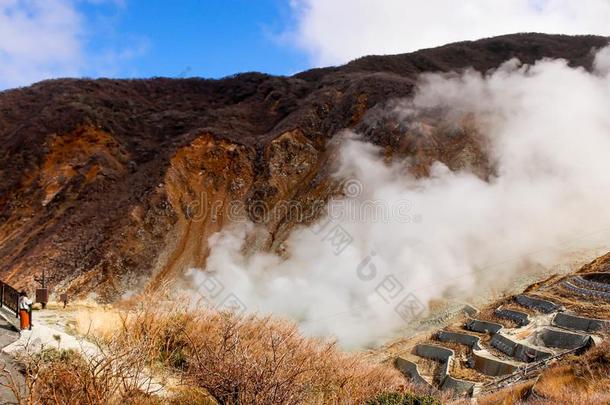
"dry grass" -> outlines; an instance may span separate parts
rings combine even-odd
[[[148,355],[152,361],[181,373],[189,384],[203,388],[219,403],[277,404],[288,403],[360,403],[382,392],[400,390],[404,384],[402,376],[393,368],[368,362],[355,355],[343,353],[336,347],[335,343],[301,336],[293,323],[272,318],[240,317],[230,313],[204,310],[194,311],[174,309],[170,310],[147,310],[126,318],[121,336],[125,345],[146,340],[149,347]]]
[[[146,360],[135,347],[130,350],[114,347],[106,349],[103,355],[87,358],[72,350],[61,350],[46,348],[39,352],[24,354],[19,359],[24,366],[24,380],[17,378],[7,369],[1,371],[0,384],[12,391],[19,405],[58,404],[62,405],[81,404],[101,405],[138,404],[149,404],[160,403],[160,399],[154,392],[159,389],[151,384],[151,380],[146,371]]]
[[[530,381],[512,386],[510,389],[500,391],[478,398],[478,405],[510,405],[523,403],[527,395],[530,391],[532,384]]]
[[[359,354],[342,352],[333,341],[302,337],[294,323],[275,318],[250,316],[242,317],[231,313],[202,309],[193,310],[169,305],[126,311],[112,311],[92,308],[78,313],[76,329],[96,341],[104,355],[88,360],[73,352],[46,351],[41,355],[25,359],[27,388],[20,404],[56,403],[61,404],[137,404],[141,403],[198,404],[362,404],[385,393],[417,391],[407,385],[403,376],[390,365],[370,362]],[[171,376],[165,390],[157,392],[148,385],[150,377]]]
[[[120,330],[122,323],[122,318],[121,313],[111,308],[95,307],[90,308],[77,308],[72,315],[73,322],[70,324],[74,333],[81,336],[93,336],[104,341],[110,341]]]
[[[91,310],[100,309],[110,309],[113,307],[108,304],[101,304],[91,300],[90,298],[85,300],[81,300],[69,301],[64,309],[64,302],[55,301],[51,301],[46,304],[46,309],[53,310],[71,311],[87,309],[93,309]]]
[[[604,255],[597,258],[591,262],[583,266],[578,272],[581,273],[602,272],[606,272],[610,271],[610,252]]]

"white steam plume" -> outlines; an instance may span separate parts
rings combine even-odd
[[[240,252],[248,226],[226,230],[213,236],[207,270],[226,290],[216,298],[221,301],[230,290],[250,311],[284,314],[297,319],[306,333],[335,336],[348,347],[370,343],[401,327],[405,321],[394,309],[400,300],[415,296],[422,303],[448,295],[460,296],[486,281],[497,281],[518,268],[524,258],[548,265],[559,258],[566,241],[575,246],[591,244],[590,235],[610,236],[610,48],[598,52],[593,74],[580,68],[570,68],[564,60],[543,60],[532,66],[520,66],[517,61],[510,61],[494,72],[484,75],[471,71],[458,75],[425,75],[414,100],[400,104],[392,113],[407,118],[427,109],[442,107],[452,115],[473,114],[489,146],[489,155],[496,170],[487,182],[467,171],[453,172],[441,163],[434,164],[429,178],[415,179],[405,170],[405,162],[384,164],[376,147],[348,137],[342,147],[339,177],[359,180],[362,190],[355,198],[340,200],[343,215],[337,218],[337,200],[330,206],[333,219],[325,218],[315,227],[296,229],[287,240],[288,260],[264,253],[245,258]],[[328,233],[337,225],[354,239],[339,254]],[[383,205],[376,218],[371,218],[371,201]],[[197,283],[203,282],[204,273],[196,272]]]

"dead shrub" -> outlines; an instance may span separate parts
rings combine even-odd
[[[123,312],[117,317],[119,326],[113,335],[104,334],[97,341],[101,354],[88,359],[74,352],[46,350],[26,360],[27,397],[21,404],[55,403],[60,404],[137,404],[141,403],[200,404],[362,404],[388,392],[405,393],[414,389],[406,386],[404,377],[390,365],[371,363],[358,354],[344,353],[333,341],[303,337],[294,323],[273,317],[239,316],[232,313],[203,309],[192,310],[183,308],[161,306]],[[172,383],[161,398],[151,387],[151,376],[165,374]]]
[[[270,317],[261,318],[254,316],[241,317],[231,313],[208,310],[189,311],[172,309],[171,311],[147,310],[126,318],[122,338],[126,344],[133,340],[149,342],[151,358],[179,371],[190,384],[203,388],[220,404],[246,403],[251,404],[318,403],[323,404],[338,403],[361,403],[385,391],[404,389],[404,378],[390,366],[368,363],[356,355],[347,354],[338,349],[334,342],[302,337],[294,323]]]
[[[20,405],[57,404],[90,404],[94,405],[111,404],[150,404],[161,403],[151,388],[150,379],[144,371],[146,361],[135,347],[129,351],[106,348],[102,354],[88,358],[73,350],[59,350],[52,348],[46,348],[39,352],[22,354],[19,359],[24,368],[24,381],[13,377],[7,370],[4,371],[2,385],[11,389]]]

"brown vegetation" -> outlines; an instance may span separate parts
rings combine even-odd
[[[36,353],[22,354],[19,360],[24,366],[24,383],[6,368],[0,376],[0,384],[12,391],[19,405],[28,405],[51,404],[55,405],[86,404],[96,405],[109,404],[149,404],[157,398],[152,387],[151,380],[146,371],[147,361],[138,351],[138,347],[127,348],[105,347],[102,355],[86,358],[79,353],[72,350],[59,350],[52,348],[46,348]]]
[[[127,346],[133,342],[149,341],[149,356],[165,366],[181,373],[186,384],[205,389],[217,401],[224,404],[241,403],[264,404],[297,403],[360,403],[382,392],[399,390],[405,382],[398,372],[389,367],[371,364],[354,355],[343,354],[334,343],[302,337],[294,324],[273,318],[240,317],[230,313],[213,311],[146,311],[127,318],[121,338]]]
[[[56,403],[71,404],[168,403],[178,404],[201,403],[236,404],[361,404],[385,393],[412,391],[401,374],[390,365],[370,363],[357,353],[350,354],[343,352],[331,341],[302,337],[294,324],[283,320],[250,316],[242,317],[229,313],[203,309],[193,310],[172,308],[143,310],[121,313],[118,331],[113,334],[106,333],[97,342],[103,355],[86,358],[76,353],[50,349],[24,359],[26,366],[27,395],[20,394],[22,404]],[[159,380],[165,385],[156,385]]]

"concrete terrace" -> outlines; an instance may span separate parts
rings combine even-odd
[[[509,385],[537,377],[548,365],[568,354],[580,354],[602,341],[603,333],[610,328],[610,314],[605,311],[599,312],[600,317],[593,317],[588,306],[600,307],[591,298],[610,301],[608,294],[610,290],[610,275],[596,273],[593,281],[590,276],[573,275],[538,285],[526,293],[511,297],[499,306],[475,313],[469,312],[466,321],[447,326],[437,331],[427,340],[420,340],[407,347],[395,357],[395,366],[409,379],[433,389],[452,390],[457,394],[477,395],[497,390]],[[436,367],[430,367],[430,361],[439,363]]]

